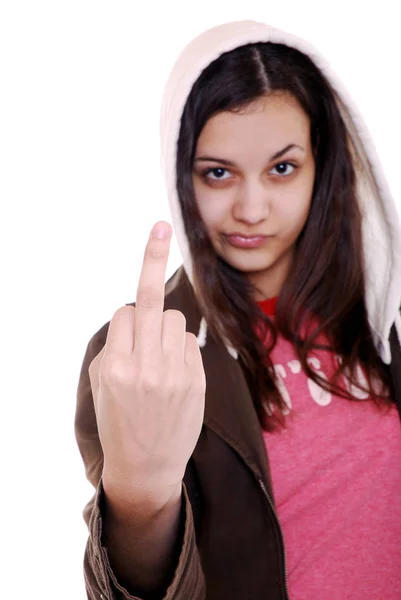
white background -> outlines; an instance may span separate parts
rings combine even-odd
[[[298,1],[272,2],[247,1],[238,3],[227,1],[108,2],[80,0],[20,2],[3,0],[0,6],[0,119],[1,383],[1,549],[1,598],[25,598],[86,600],[82,564],[87,531],[81,512],[95,490],[86,480],[83,465],[75,440],[73,424],[79,371],[88,340],[124,304],[134,301],[144,249],[151,226],[161,218],[171,222],[159,160],[159,110],[164,84],[177,55],[189,40],[205,29],[230,20],[257,19],[307,38],[325,54],[361,109],[373,137],[396,202],[400,199],[399,33],[393,0],[383,0],[379,3]],[[182,263],[174,237],[166,278]]]

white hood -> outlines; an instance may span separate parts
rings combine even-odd
[[[180,53],[166,83],[162,102],[160,126],[161,138],[161,165],[166,182],[173,227],[183,259],[183,265],[189,280],[193,286],[192,260],[182,218],[176,186],[176,156],[181,116],[188,96],[194,83],[205,68],[223,53],[248,43],[265,42],[282,43],[295,48],[309,56],[326,76],[337,94],[337,103],[363,168],[357,170],[358,199],[363,215],[363,237],[366,279],[366,307],[375,344],[383,361],[388,365],[391,361],[389,333],[394,322],[401,341],[401,320],[399,310],[401,303],[401,228],[399,214],[391,194],[370,134],[359,110],[345,87],[322,54],[308,42],[294,35],[260,22],[246,20],[227,23],[211,28],[195,38]],[[204,345],[206,338],[206,324],[203,318],[198,338],[199,345]],[[236,358],[237,353],[227,346],[230,353]]]

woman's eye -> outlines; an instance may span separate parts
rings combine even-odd
[[[220,176],[217,176],[217,178],[214,178],[210,177],[210,174],[213,173],[229,172],[226,169],[222,168],[212,168],[208,169],[202,174],[206,177],[213,180],[218,181],[218,180],[222,180],[224,179]]]
[[[272,168],[275,169],[279,169],[278,174],[280,175],[287,176],[291,174],[296,168],[296,166],[291,163],[287,162],[281,162],[283,163],[279,163]],[[291,167],[293,169],[289,172],[288,173],[287,167]],[[285,167],[285,169],[283,173],[282,167]]]

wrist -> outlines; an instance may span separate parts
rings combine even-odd
[[[182,493],[182,482],[169,486],[158,486],[154,484],[149,485],[148,481],[141,482],[137,481],[127,484],[127,480],[122,480],[110,475],[103,469],[102,480],[104,493],[109,504],[119,513],[128,515],[133,512],[140,514],[140,513],[153,514],[171,505],[175,505],[180,501]]]

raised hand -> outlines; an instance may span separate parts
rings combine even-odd
[[[172,230],[168,223],[160,220],[152,231],[159,227],[163,235],[158,238],[151,235],[146,247],[136,297],[136,307],[124,306],[116,311],[110,322],[105,346],[90,364],[89,371],[99,435],[104,455],[103,477],[113,489],[129,494],[138,490],[149,492],[180,488],[187,463],[196,445],[203,423],[206,381],[201,354],[195,335],[186,331],[186,319],[182,312],[170,309],[163,312],[165,277]]]

